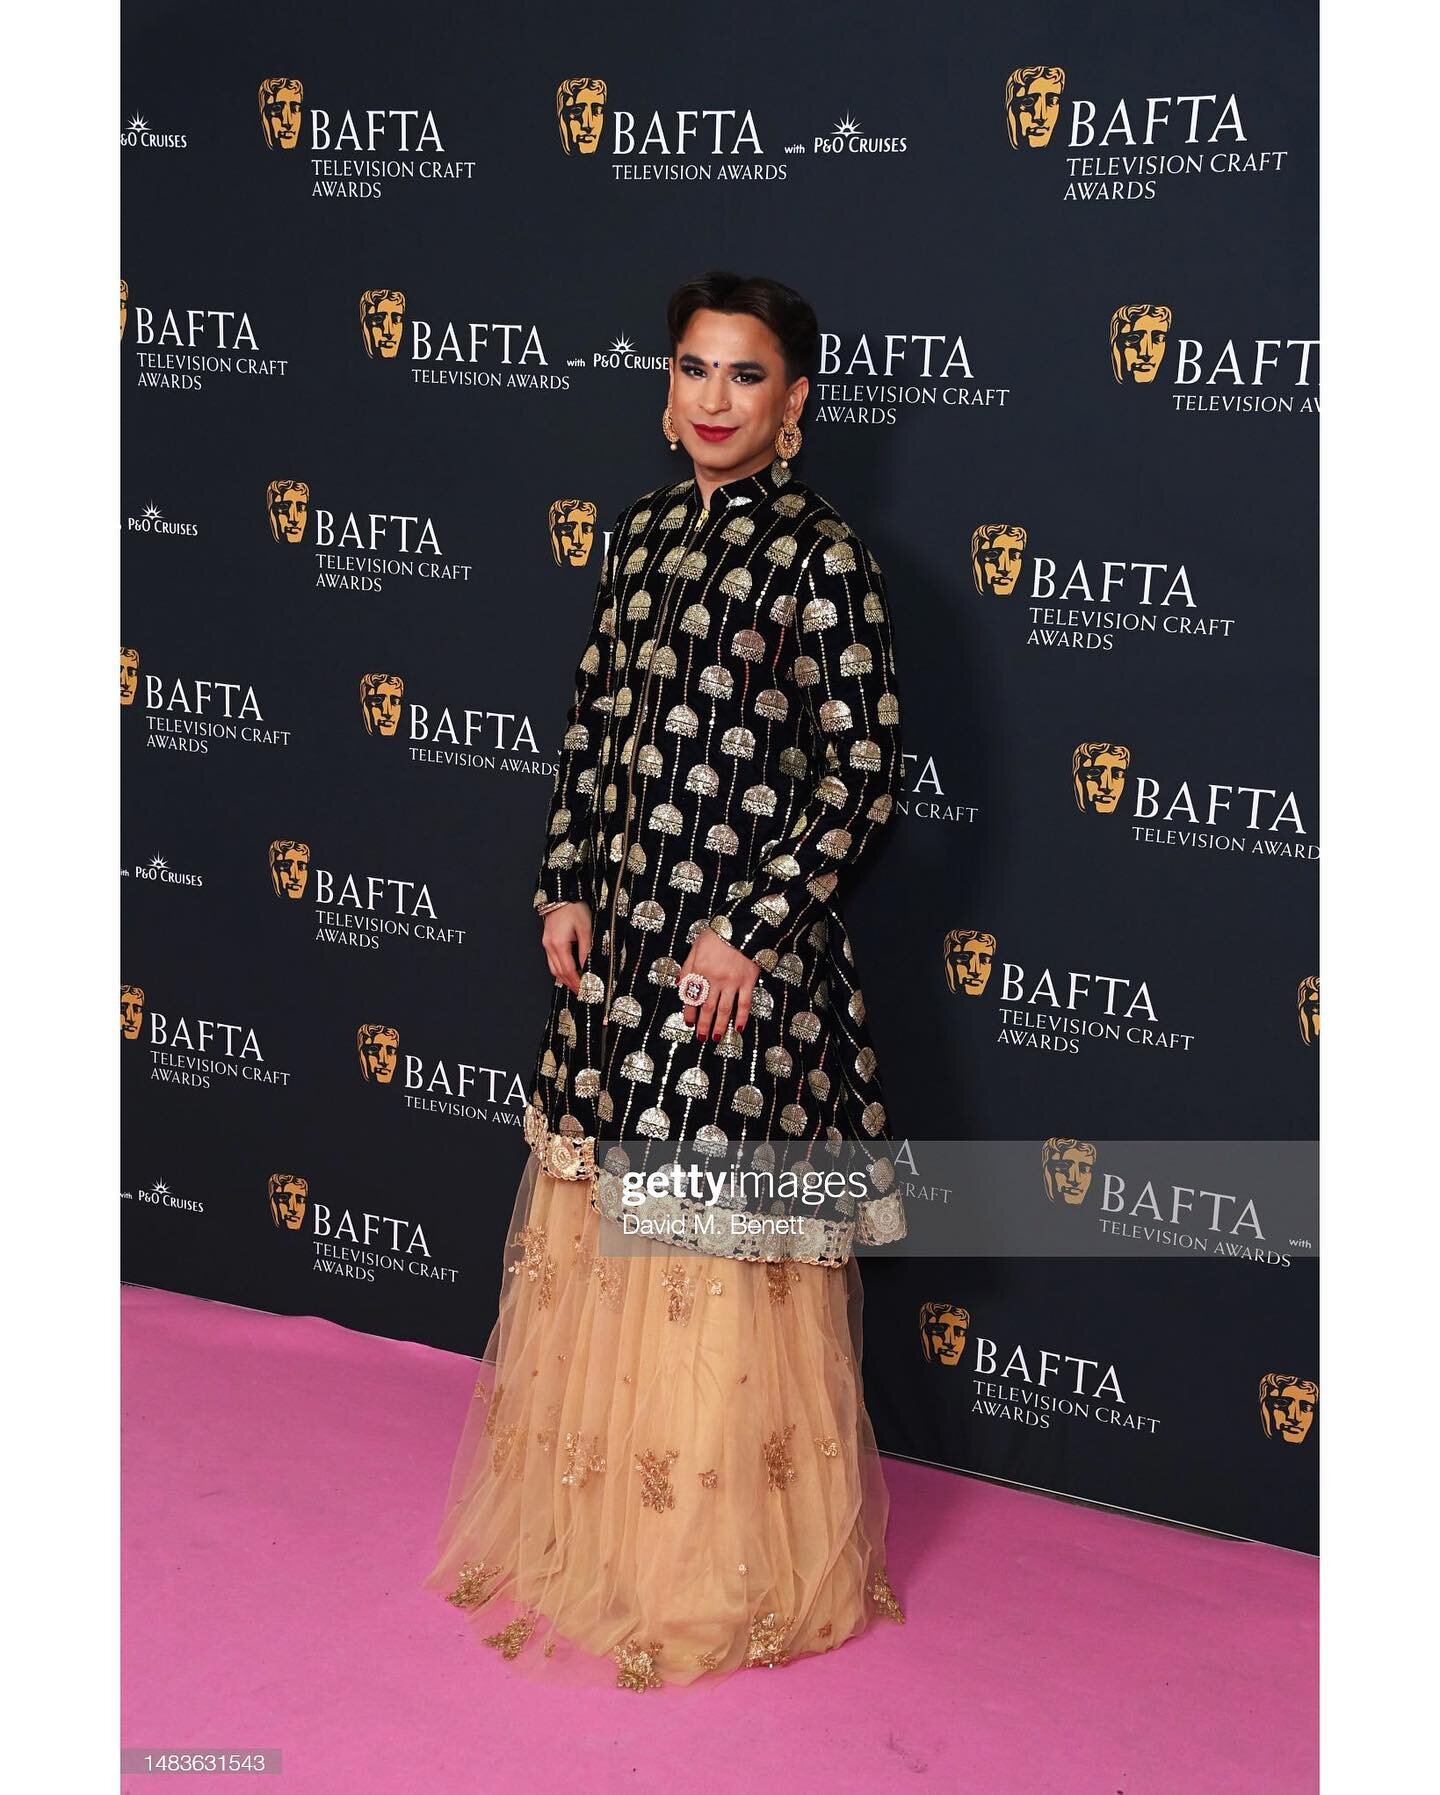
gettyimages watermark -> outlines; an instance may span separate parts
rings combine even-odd
[[[725,1256],[840,1262],[849,1254],[942,1258],[1142,1258],[1232,1260],[1278,1272],[1319,1254],[1319,1142],[1048,1138],[995,1140],[659,1141],[637,1138],[601,1144],[593,1200],[602,1217],[599,1251],[616,1256],[682,1249]]]

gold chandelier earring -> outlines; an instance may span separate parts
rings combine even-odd
[[[662,429],[669,442],[670,449],[673,453],[679,446],[679,435],[674,429],[670,406],[667,404],[662,417]]]
[[[803,439],[798,423],[787,421],[777,431],[774,444],[775,450],[783,465],[788,466],[791,459],[798,455]]]

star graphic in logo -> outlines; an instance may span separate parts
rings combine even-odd
[[[860,128],[857,122],[847,114],[845,118],[833,127],[836,134],[846,136],[857,134]]]
[[[627,353],[632,351],[634,346],[630,340],[622,335],[613,340],[611,346],[611,351],[615,353]]]
[[[148,129],[148,123],[144,118],[137,114],[132,118],[127,127],[128,131],[143,131]]]
[[[157,870],[168,870],[168,863],[163,856],[157,853],[153,855],[148,863],[151,868]]]
[[[147,519],[159,520],[162,515],[159,507],[152,503],[146,506],[142,515]]]
[[[156,1180],[152,1187],[151,1195],[156,1196],[161,1196],[169,1194],[169,1185],[163,1180]]]

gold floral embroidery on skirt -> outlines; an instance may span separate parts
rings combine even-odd
[[[522,1249],[522,1257],[508,1265],[507,1270],[512,1274],[524,1275],[535,1288],[537,1306],[542,1309],[547,1308],[552,1300],[556,1270],[555,1258],[547,1252],[548,1238],[545,1230],[538,1226],[525,1226],[516,1233],[514,1244]]]
[[[883,1567],[876,1570],[869,1592],[880,1612],[903,1624],[905,1620],[905,1615],[889,1583],[886,1571]]]
[[[655,1663],[663,1648],[662,1642],[652,1640],[643,1646],[634,1638],[614,1648],[613,1655],[619,1668],[616,1680],[616,1687],[638,1691],[661,1687],[663,1680],[658,1673]]]
[[[784,1490],[796,1475],[790,1448],[790,1436],[794,1433],[796,1424],[792,1422],[787,1425],[783,1435],[775,1429],[762,1446],[768,1477],[769,1487],[773,1490]]]
[[[673,1322],[688,1323],[692,1315],[695,1292],[695,1280],[680,1265],[670,1267],[659,1282],[668,1294],[668,1319]]]
[[[482,1561],[476,1565],[467,1561],[462,1564],[456,1586],[446,1597],[447,1601],[460,1608],[471,1609],[481,1607],[492,1593],[485,1586],[501,1575],[501,1570],[488,1567]]]
[[[787,1662],[786,1638],[791,1624],[791,1617],[780,1617],[773,1610],[752,1619],[745,1662],[746,1666],[779,1666]]]
[[[799,1283],[800,1273],[798,1266],[788,1261],[766,1261],[765,1268],[768,1289],[772,1303],[782,1304],[787,1301],[791,1286]]]
[[[598,1435],[588,1438],[581,1430],[567,1432],[565,1436],[566,1460],[559,1482],[576,1487],[584,1487],[592,1474],[602,1473],[606,1468],[606,1459],[600,1451]]]
[[[515,1658],[533,1633],[539,1615],[520,1615],[499,1631],[485,1637],[483,1643],[496,1647],[505,1659],[510,1660]]]
[[[662,1456],[649,1450],[635,1456],[635,1468],[643,1473],[641,1501],[659,1512],[673,1507],[675,1502],[674,1490],[669,1477],[670,1468],[678,1456],[678,1451],[672,1448]]]

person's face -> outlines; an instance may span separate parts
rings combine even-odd
[[[403,332],[404,316],[403,302],[392,295],[376,302],[376,306],[366,311],[365,328],[372,353],[386,359],[394,358],[398,352]]]
[[[1017,142],[1022,146],[1038,148],[1048,144],[1058,117],[1061,88],[1051,77],[1035,77],[1022,95],[1018,95],[1013,103],[1016,119]]]
[[[697,467],[722,481],[743,476],[767,466],[775,453],[774,438],[787,414],[797,422],[809,385],[804,375],[792,385],[786,382],[780,344],[766,325],[749,313],[726,314],[703,308],[694,313],[672,359],[669,399],[673,428]],[[709,427],[729,433],[708,442],[698,430]]]
[[[1101,814],[1114,813],[1124,789],[1125,764],[1113,754],[1101,754],[1080,770],[1087,808]]]
[[[1116,345],[1123,378],[1139,385],[1153,381],[1164,356],[1168,334],[1167,325],[1159,316],[1143,313],[1118,334]]]
[[[392,683],[385,683],[378,686],[370,695],[367,701],[372,727],[376,733],[385,736],[394,736],[400,720],[402,699],[399,689]]]
[[[1314,1416],[1314,1402],[1309,1393],[1294,1386],[1288,1386],[1269,1398],[1272,1426],[1275,1435],[1287,1443],[1302,1443],[1308,1433]]]
[[[1023,543],[1016,535],[1000,534],[981,546],[977,555],[981,592],[1007,596],[1012,593],[1021,570]]]

